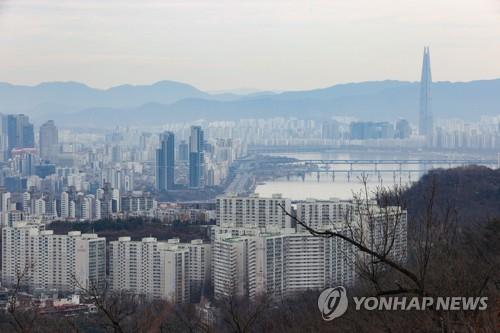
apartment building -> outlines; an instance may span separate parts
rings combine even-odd
[[[216,298],[221,298],[234,296],[254,298],[256,294],[256,237],[248,236],[234,237],[229,234],[223,234],[217,236],[214,242],[213,249],[213,257],[212,261],[213,267],[213,274],[214,294]]]
[[[211,282],[211,271],[212,249],[212,244],[203,242],[201,239],[196,239],[187,244],[186,245],[189,250],[189,271],[190,293],[190,303],[200,303],[202,296],[206,294],[206,291],[209,287]]]
[[[260,294],[269,294],[276,297],[287,296],[295,293],[313,289],[320,289],[337,284],[352,285],[355,280],[355,272],[354,265],[356,258],[356,252],[353,246],[338,238],[321,238],[315,237],[308,233],[297,233],[289,229],[283,229],[275,232],[258,231],[253,235],[235,236],[231,233],[216,233],[214,242],[213,255],[213,273],[214,293],[216,298],[222,298],[230,296],[242,296],[252,298]]]
[[[210,265],[211,251],[210,244],[206,244],[199,240],[195,240],[188,244],[180,243],[179,239],[171,239],[166,242],[159,242],[156,238],[150,237],[144,238],[140,241],[132,241],[130,237],[121,237],[116,241],[110,242],[110,274],[109,279],[112,291],[125,291],[168,300],[174,303],[198,302],[206,285],[206,281],[210,275]]]
[[[406,261],[407,243],[407,211],[399,207],[395,206],[379,207],[375,201],[355,200],[346,201],[337,199],[321,200],[310,199],[296,203],[296,214],[297,218],[308,226],[316,230],[325,230],[337,228],[347,228],[354,232],[354,236],[359,242],[380,253],[390,252],[394,259]],[[297,225],[297,231],[305,231],[304,227]],[[364,232],[355,232],[360,230]]]
[[[291,212],[291,201],[282,197],[280,194],[276,194],[269,198],[261,198],[256,194],[246,197],[240,197],[232,195],[221,196],[216,199],[216,206],[217,226],[247,227],[252,227],[265,228],[269,226],[275,226],[283,228],[289,228],[292,226],[290,217],[285,212]]]
[[[22,286],[40,289],[56,289],[62,292],[71,292],[83,288],[87,289],[91,287],[103,288],[106,280],[106,249],[105,238],[99,237],[95,234],[82,234],[77,231],[70,232],[66,235],[56,235],[50,230],[45,230],[40,226],[32,223],[18,222],[11,227],[3,227],[2,232],[2,283],[7,286],[17,284],[18,280]]]
[[[345,222],[350,220],[353,214],[353,206],[351,201],[348,201],[336,199],[325,200],[307,199],[307,200],[298,202],[296,205],[296,213],[297,219],[313,229],[326,229],[338,227],[341,227]],[[299,225],[296,228],[301,231],[306,229]]]

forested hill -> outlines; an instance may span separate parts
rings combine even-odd
[[[430,198],[434,189],[434,204],[432,208],[436,213],[444,213],[447,209],[456,210],[458,222],[463,225],[472,225],[476,223],[483,223],[493,219],[500,219],[500,169],[493,170],[486,167],[476,166],[470,166],[450,169],[440,169],[432,170],[404,192],[403,197],[407,205],[410,223],[413,217],[421,216],[429,207]]]

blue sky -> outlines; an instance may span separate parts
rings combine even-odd
[[[463,81],[500,77],[500,1],[496,0],[398,0],[305,0],[172,0],[158,1],[104,0],[0,0],[0,80],[20,84],[34,84],[44,81],[79,81],[97,87],[107,87],[123,83],[146,84],[165,79],[187,82],[205,90],[217,90],[237,88],[278,89],[304,89],[328,86],[338,83],[388,79],[419,80],[423,45],[430,45],[433,79],[443,81]]]

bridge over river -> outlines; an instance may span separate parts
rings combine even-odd
[[[345,175],[349,181],[351,177],[363,174],[370,175],[376,175],[379,179],[386,175],[392,175],[394,179],[399,178],[403,175],[408,175],[409,180],[413,175],[418,177],[432,169],[441,168],[448,168],[475,165],[484,166],[492,168],[496,168],[500,167],[500,158],[496,159],[478,158],[457,159],[449,158],[438,158],[434,159],[424,158],[419,159],[304,159],[270,160],[265,162],[261,167],[266,167],[282,170],[281,176],[289,178],[298,176],[305,179],[306,174],[317,174],[318,182],[321,174],[330,174],[333,181],[336,175],[341,174]]]

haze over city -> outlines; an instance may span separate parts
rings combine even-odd
[[[232,1],[226,0],[112,1],[2,0],[0,4],[0,52],[2,56],[0,81],[28,85],[49,81],[78,81],[100,89],[122,84],[149,84],[165,79],[188,83],[206,91],[251,89],[266,90],[290,90],[319,88],[341,83],[390,79],[417,81],[419,73],[414,64],[420,60],[422,46],[429,45],[433,49],[434,81],[467,81],[500,77],[500,70],[496,63],[500,56],[500,3],[495,0],[446,0],[398,1],[389,0],[323,1]]]
[[[500,1],[488,0],[373,0],[333,1],[237,0],[108,1],[0,0],[0,332],[177,333],[300,333],[305,332],[408,333],[496,333],[500,326]]]

